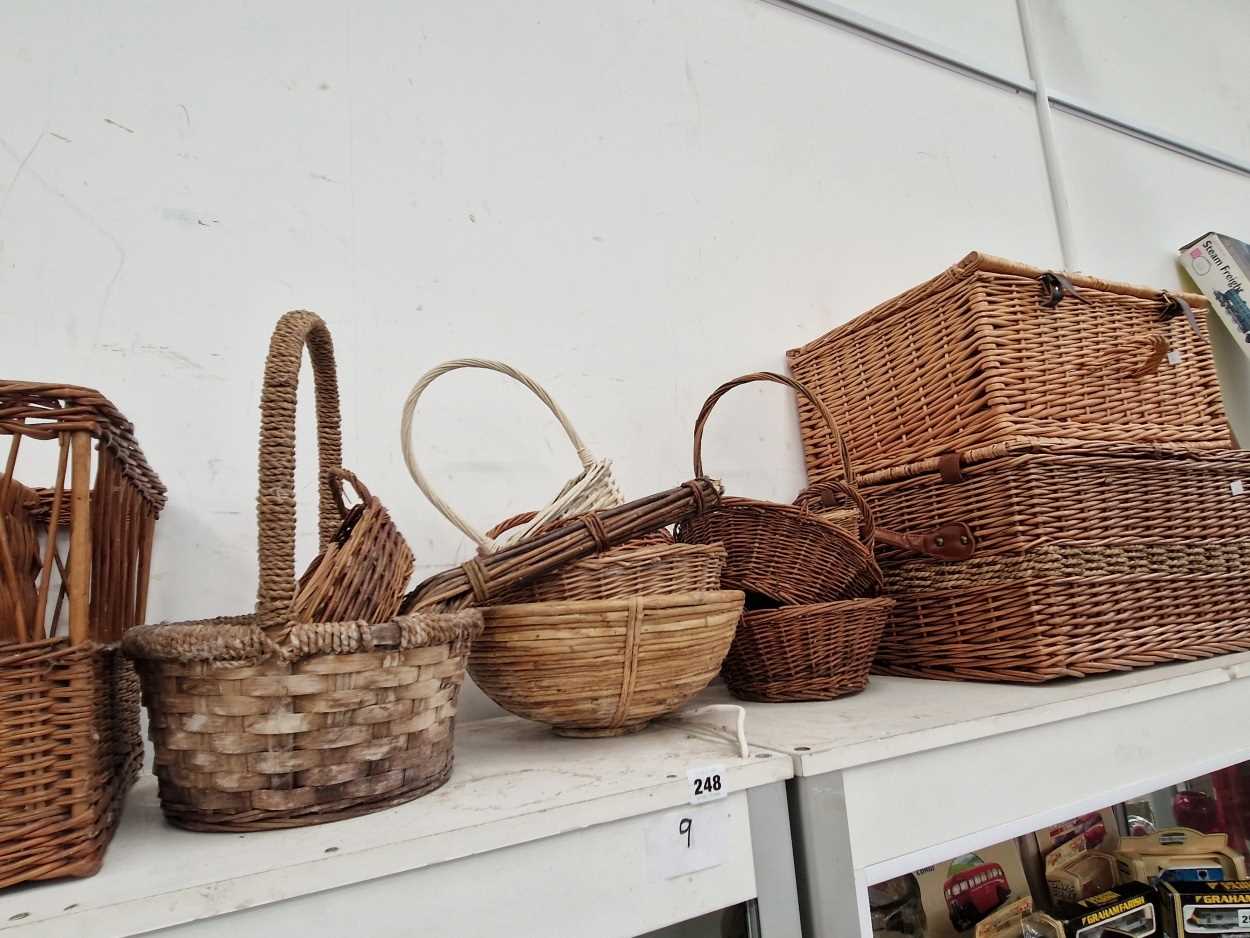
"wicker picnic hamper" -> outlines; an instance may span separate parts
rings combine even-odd
[[[468,670],[479,688],[508,712],[552,726],[558,735],[594,737],[622,735],[638,731],[651,720],[677,709],[714,679],[729,648],[745,602],[742,591],[719,591],[661,595],[640,595],[604,600],[514,604],[484,608],[485,628],[473,648]]]
[[[875,667],[887,673],[982,680],[1037,681],[1095,673],[1250,648],[1250,600],[1235,585],[1250,568],[1250,505],[1242,491],[1250,473],[1250,453],[1235,451],[1184,451],[1163,446],[1018,439],[861,476],[864,495],[881,523],[908,529],[944,518],[966,522],[978,545],[978,556],[954,564],[917,560],[889,547],[881,552],[886,592],[897,601],[883,637]]]
[[[1163,540],[1234,538],[1250,533],[1250,490],[1250,452],[1233,450],[1188,452],[1128,444],[1014,440],[863,475],[858,481],[879,525],[897,530],[918,530],[943,519],[967,523],[976,539],[978,556],[983,557],[1059,542],[1080,542],[1121,545]],[[892,560],[906,558],[887,548],[882,556]]]
[[[790,370],[831,412],[861,473],[913,462],[954,450],[967,450],[1018,436],[1121,442],[1178,444],[1216,449],[1228,446],[1230,439],[1202,314],[1208,303],[1199,295],[1178,295],[1081,276],[1057,274],[974,252],[938,276],[882,304],[787,355]],[[818,409],[800,395],[799,412],[809,479],[815,481],[838,475],[840,454]]]
[[[823,602],[846,597],[850,586],[872,581],[874,535],[872,514],[857,492],[849,461],[843,464],[844,482],[828,480],[821,487],[835,491],[856,506],[860,518],[855,532],[847,532],[844,520],[832,521],[805,505],[786,505],[740,497],[724,497],[718,510],[695,515],[678,525],[675,537],[685,543],[722,544],[728,555],[721,582],[726,587],[758,594],[779,603],[794,605]],[[723,384],[707,399],[696,420],[694,435],[694,470],[697,478],[703,475],[701,446],[705,424],[715,404],[727,391],[749,382],[772,381],[792,388],[828,419],[828,431],[836,441],[839,434],[826,408],[799,383],[781,375],[766,372],[746,375]]]
[[[562,518],[622,504],[624,500],[612,474],[610,460],[594,458],[565,413],[536,381],[509,365],[497,361],[469,358],[448,361],[430,370],[417,381],[404,402],[401,421],[401,445],[407,467],[415,483],[433,506],[476,544],[480,553],[488,554],[528,537],[534,532]],[[557,419],[573,445],[583,470],[565,485],[551,502],[524,522],[519,522],[502,529],[507,535],[498,540],[481,533],[457,513],[434,491],[417,462],[412,442],[412,424],[417,403],[424,392],[437,378],[452,371],[467,368],[491,370],[515,379],[538,397]]]
[[[732,694],[741,699],[764,702],[824,701],[856,693],[867,687],[869,672],[894,600],[880,597],[745,611],[721,671]]]
[[[129,421],[100,392],[76,386],[0,381],[0,433],[11,438],[0,482],[0,780],[0,888],[31,880],[90,875],[99,869],[142,759],[137,678],[117,647],[119,638],[145,617],[155,522],[165,502],[165,489],[144,458]],[[55,481],[51,487],[36,490],[17,481],[19,450],[26,439],[31,450],[55,441]]]
[[[720,545],[676,544],[665,529],[641,536],[601,554],[571,563],[545,576],[505,591],[491,601],[491,605],[537,602],[553,602],[623,598],[636,595],[718,591],[726,554]],[[495,538],[509,527],[529,521],[533,513],[525,513],[504,521],[487,532],[487,537]]]
[[[444,784],[451,771],[453,721],[469,645],[482,624],[476,611],[395,615],[414,559],[380,502],[340,467],[341,433],[332,341],[324,322],[309,312],[293,312],[280,319],[270,344],[261,403],[258,515],[259,586],[255,615],[136,627],[125,636],[124,651],[138,662],[149,719],[162,809],[170,822],[196,831],[244,831],[303,826],[356,816],[408,801]],[[313,362],[320,472],[320,554],[300,581],[295,580],[295,419],[299,370],[305,346]],[[351,511],[344,510],[340,487],[345,480],[355,486],[363,501]]]
[[[1123,547],[1109,546],[1051,545],[1016,554],[985,557],[955,564],[907,563],[886,566],[886,589],[897,602],[884,632],[874,668],[881,673],[920,677],[1031,683],[1250,650],[1250,594],[1244,586],[1250,564],[1250,539],[1180,541]]]

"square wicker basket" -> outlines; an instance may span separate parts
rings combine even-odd
[[[965,450],[1019,436],[1221,448],[1231,443],[1202,313],[1208,305],[1202,297],[1049,272],[974,252],[938,276],[882,304],[787,355],[791,373],[826,405],[846,438],[854,465],[862,472],[904,464],[952,450]],[[833,477],[839,472],[838,453],[816,408],[800,396],[798,403],[809,478],[813,482]]]

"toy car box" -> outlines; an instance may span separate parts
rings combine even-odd
[[[1107,938],[1113,933],[1140,938],[1155,935],[1159,930],[1156,890],[1143,883],[1132,882],[1119,885],[1100,894],[1073,902],[1058,902],[1049,911],[1037,912],[1023,920],[1023,935],[1027,938]]]
[[[1222,833],[1205,834],[1193,829],[1176,827],[1143,836],[1122,838],[1116,853],[1118,874],[1121,881],[1134,880],[1152,883],[1157,881],[1212,882],[1249,879],[1244,858],[1228,846],[1228,836]]]
[[[975,927],[999,909],[1020,898],[1031,896],[1018,849],[1013,840],[976,851],[916,872],[927,922],[925,938],[952,938],[972,934]]]
[[[1163,932],[1172,937],[1250,934],[1250,880],[1227,880],[1214,882],[1161,881],[1158,885]]]

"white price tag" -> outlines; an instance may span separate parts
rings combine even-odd
[[[1240,929],[1250,929],[1250,908],[1237,908],[1237,927]]]
[[[729,813],[727,804],[713,806],[691,807],[658,815],[649,822],[645,830],[645,845],[649,871],[654,879],[669,879],[719,866],[725,862],[728,842]]]
[[[724,767],[720,765],[710,765],[688,769],[689,797],[690,804],[699,804],[724,798],[729,794],[724,777]]]
[[[1180,351],[1174,349],[1167,352],[1167,360],[1169,364],[1174,365],[1180,364],[1183,360],[1183,357]]]
[[[1235,496],[1242,495],[1245,491],[1243,481],[1238,479],[1231,481],[1229,486],[1231,494]]]

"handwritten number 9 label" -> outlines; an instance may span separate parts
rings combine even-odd
[[[689,798],[689,804],[699,804],[724,798],[728,795],[728,789],[724,779],[724,767],[719,765],[688,768]]]
[[[649,819],[645,831],[645,848],[648,867],[654,880],[663,880],[691,874],[722,865],[726,861],[731,823],[728,806],[690,807],[654,815]]]

